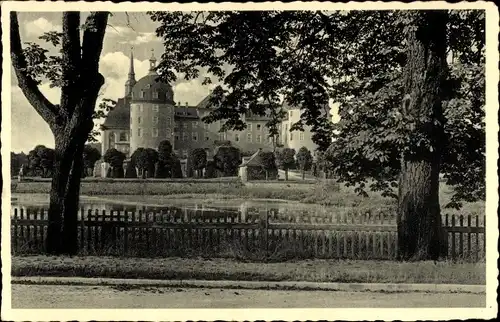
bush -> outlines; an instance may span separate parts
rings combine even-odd
[[[217,170],[213,161],[208,161],[206,166],[205,177],[206,178],[217,178]]]

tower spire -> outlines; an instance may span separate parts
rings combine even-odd
[[[129,96],[131,94],[132,90],[132,89],[136,83],[134,67],[133,58],[133,47],[131,47],[130,58],[130,65],[129,69],[128,78],[125,84],[125,96]]]
[[[133,59],[133,47],[131,47],[130,57],[130,61],[129,74],[129,80],[131,77],[135,79],[135,75]]]

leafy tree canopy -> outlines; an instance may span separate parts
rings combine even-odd
[[[150,12],[151,19],[161,24],[155,32],[164,40],[165,51],[157,69],[166,81],[176,80],[175,72],[181,73],[188,79],[199,77],[201,68],[205,68],[211,76],[203,81],[208,84],[214,79],[223,83],[214,90],[211,101],[214,107],[207,121],[225,120],[224,128],[243,129],[244,125],[240,115],[249,111],[258,115],[271,114],[284,102],[301,107],[301,120],[291,128],[300,129],[305,125],[311,126],[314,141],[322,152],[329,148],[326,158],[331,162],[331,169],[340,181],[356,186],[359,193],[366,194],[366,189],[380,191],[387,196],[395,196],[394,191],[398,184],[401,152],[410,155],[426,149],[434,149],[434,142],[413,129],[422,119],[410,119],[401,113],[403,98],[402,72],[406,62],[406,32],[412,25],[405,11],[258,11],[235,12]],[[436,121],[444,123],[446,143],[442,153],[442,174],[447,183],[456,189],[449,206],[459,207],[461,200],[472,201],[484,198],[485,151],[484,144],[484,11],[476,10],[449,11],[447,52],[453,57],[449,64],[449,77],[443,95],[444,119]],[[334,125],[324,116],[327,112],[329,100],[339,103],[341,121]]]
[[[286,148],[278,150],[275,153],[276,157],[276,161],[280,169],[285,170],[287,170],[294,167],[295,165],[295,150],[290,148]]]
[[[296,157],[300,170],[305,171],[309,170],[311,168],[313,159],[310,151],[305,147],[301,147],[297,153]]]
[[[106,152],[103,158],[105,162],[109,163],[114,169],[115,167],[119,168],[123,167],[123,162],[126,158],[124,153],[121,152],[114,148],[109,148]]]
[[[96,162],[102,157],[100,151],[90,145],[86,145],[84,146],[83,157],[85,167],[89,168],[93,168]]]
[[[191,163],[194,170],[199,170],[204,169],[207,163],[207,152],[202,148],[197,148],[192,150],[191,155]]]
[[[241,163],[241,153],[239,149],[235,147],[231,146],[222,146],[218,148],[217,152],[214,157],[215,167],[225,175],[223,176],[232,176],[237,174],[238,168]]]

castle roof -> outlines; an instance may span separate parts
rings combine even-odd
[[[151,71],[150,73],[137,81],[132,90],[132,102],[150,102],[167,103],[175,105],[174,100],[174,95],[173,90],[171,86],[159,80],[159,75]],[[156,92],[158,94],[153,94]]]
[[[249,159],[241,164],[240,167],[250,166],[258,167],[262,166],[262,162],[261,155],[263,151],[262,149],[258,149]]]
[[[114,109],[109,112],[102,126],[106,129],[121,129],[125,130],[130,128],[130,101],[126,98],[119,98],[116,105]]]
[[[199,108],[211,108],[210,104],[210,100],[212,96],[212,93],[211,93],[205,97],[196,107]]]

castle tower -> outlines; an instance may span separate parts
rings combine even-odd
[[[131,96],[130,95],[131,93],[133,88],[136,83],[134,67],[133,58],[133,48],[131,48],[130,61],[130,65],[129,69],[128,78],[125,84],[125,97]]]
[[[156,59],[153,53],[150,59],[150,66],[149,73],[136,82],[131,91],[130,124],[130,150],[132,154],[138,148],[150,148],[157,149],[159,144],[163,140],[168,140],[173,144],[172,140],[174,124],[174,104],[173,91],[170,85],[159,80],[158,75],[155,70],[156,66]]]

